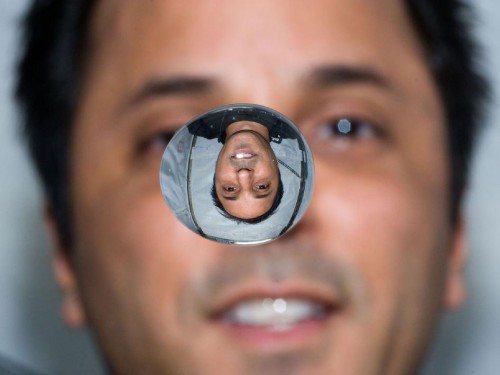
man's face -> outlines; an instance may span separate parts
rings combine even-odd
[[[402,2],[394,0],[242,1],[162,1],[102,0],[96,10],[89,39],[90,53],[73,133],[70,176],[74,239],[70,263],[59,253],[56,272],[66,294],[65,315],[75,325],[86,319],[95,330],[102,349],[114,370],[121,374],[409,374],[421,357],[441,306],[455,306],[461,301],[461,231],[449,225],[449,170],[442,105],[424,59],[425,54],[411,26]],[[211,242],[192,233],[177,220],[164,203],[158,180],[160,160],[169,135],[188,120],[214,107],[237,102],[262,104],[281,112],[297,124],[308,141],[315,157],[316,181],[312,202],[302,221],[284,237],[266,246],[242,249]]]
[[[235,217],[243,219],[252,219],[263,215],[270,210],[278,192],[279,176],[277,161],[269,142],[262,134],[255,130],[243,128],[232,132],[227,138],[217,160],[215,174],[215,191],[220,202],[226,212]],[[237,122],[231,126],[238,126]],[[256,124],[256,126],[263,127],[262,125]]]

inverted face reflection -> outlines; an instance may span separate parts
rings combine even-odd
[[[266,127],[260,124],[249,122],[239,122],[230,125],[226,130],[226,141],[217,159],[214,183],[214,199],[217,205],[232,217],[243,219],[254,219],[264,216],[269,213],[277,200],[280,181],[277,159],[270,145],[269,133]]]
[[[314,164],[311,149],[296,125],[284,115],[269,107],[251,103],[235,103],[210,109],[190,120],[176,132],[165,149],[160,166],[160,184],[162,193],[172,213],[188,228],[202,237],[225,244],[248,245],[260,245],[274,240],[291,230],[302,218],[311,200],[315,178]]]

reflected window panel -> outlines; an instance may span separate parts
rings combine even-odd
[[[252,104],[233,104],[214,109],[190,121],[175,134],[165,150],[160,167],[160,184],[164,198],[175,216],[192,231],[208,239],[224,243],[243,245],[261,244],[276,239],[295,225],[304,214],[312,195],[314,180],[314,165],[311,152],[304,138],[298,129],[289,119],[272,109]]]

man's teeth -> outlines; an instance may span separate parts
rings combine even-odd
[[[233,156],[237,159],[244,159],[253,157],[253,154],[249,153],[238,153]]]
[[[308,300],[300,299],[288,299],[280,298],[276,299],[267,298],[263,299],[256,299],[243,302],[235,306],[223,315],[223,320],[230,323],[262,327],[270,327],[274,329],[284,329],[299,322],[324,316],[327,310],[325,306]]]

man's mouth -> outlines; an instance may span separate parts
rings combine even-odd
[[[322,336],[331,320],[340,310],[340,306],[331,294],[308,288],[295,288],[272,292],[263,290],[258,291],[250,289],[240,294],[232,296],[225,300],[211,315],[213,323],[224,329],[227,334],[238,342],[257,351],[278,350],[286,350],[292,347],[301,347]]]
[[[228,310],[221,314],[220,319],[227,324],[237,325],[260,328],[264,328],[270,330],[279,330],[281,331],[293,328],[293,326],[303,322],[324,319],[331,311],[331,307],[314,301],[300,298],[271,298],[256,298],[243,301],[233,306]]]
[[[235,150],[231,157],[232,158],[236,160],[246,160],[254,158],[257,155],[252,149],[248,148],[240,148],[236,150]]]
[[[252,153],[237,153],[233,155],[233,158],[238,159],[250,159],[256,155]]]
[[[247,252],[231,252],[200,281],[198,295],[200,317],[214,334],[230,345],[234,345],[235,350],[257,354],[282,353],[319,347],[325,343],[337,327],[341,327],[352,314],[353,309],[346,270],[334,261],[322,256],[322,252],[306,243],[289,244],[288,248],[276,243],[265,247],[258,247]]]

